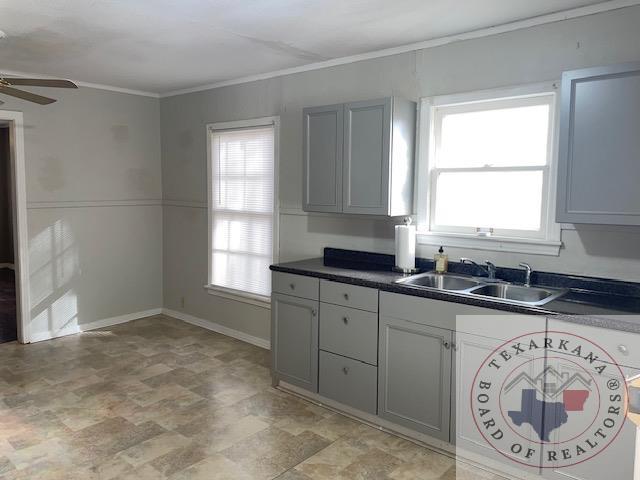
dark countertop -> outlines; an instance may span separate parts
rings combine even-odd
[[[586,277],[563,277],[558,274],[539,274],[539,280],[552,275],[557,276],[566,283],[562,287],[571,289],[567,294],[542,306],[530,306],[493,300],[489,298],[454,292],[422,289],[394,282],[405,275],[391,271],[386,264],[375,264],[364,261],[346,262],[336,258],[328,258],[325,252],[325,258],[318,258],[272,265],[270,270],[308,276],[379,289],[383,291],[447,301],[523,314],[553,315],[560,320],[576,323],[632,332],[640,333],[640,297],[610,292],[615,288],[626,293],[636,285]],[[591,285],[607,284],[600,291],[581,288],[571,288],[571,281],[579,287]],[[550,283],[562,283],[557,279],[540,283],[541,287]],[[427,264],[421,271],[431,270]]]

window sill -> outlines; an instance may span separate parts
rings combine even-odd
[[[557,241],[526,239],[509,238],[505,237],[480,237],[473,235],[440,233],[432,232],[417,232],[417,243],[424,245],[433,245],[437,246],[442,245],[449,247],[464,248],[483,250],[554,256],[559,256],[559,252],[562,245],[562,241]]]
[[[233,300],[259,307],[267,309],[271,309],[271,301],[270,297],[266,297],[261,295],[257,295],[217,286],[213,285],[204,285],[203,288],[211,295]]]

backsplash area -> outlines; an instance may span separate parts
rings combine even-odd
[[[640,227],[624,226],[584,226],[562,225],[562,246],[558,256],[527,254],[443,246],[451,261],[467,256],[479,262],[488,260],[498,265],[515,267],[522,262],[528,262],[535,270],[636,282],[640,282]],[[317,215],[298,215],[280,213],[280,261],[290,261],[320,256],[327,245],[338,248],[392,254],[394,250],[394,225],[400,223],[400,219],[374,219],[361,216]],[[439,246],[418,244],[416,253],[419,257],[432,258]]]
[[[543,272],[533,270],[531,277],[531,284],[562,288],[640,298],[640,283],[627,282],[602,278],[564,274],[553,272]],[[329,266],[359,270],[374,270],[391,271],[395,263],[393,255],[325,247],[323,256],[325,265]],[[525,279],[525,269],[510,268],[497,265],[496,277],[509,282],[523,283]],[[477,276],[485,276],[476,266],[449,260],[449,272]],[[429,271],[435,269],[433,260],[422,258],[416,258],[416,267],[421,271]]]

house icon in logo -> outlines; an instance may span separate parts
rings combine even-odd
[[[571,374],[558,372],[553,366],[547,366],[541,373],[534,377],[530,376],[527,372],[521,372],[505,386],[503,392],[506,394],[520,390],[520,410],[512,410],[507,412],[512,422],[517,426],[527,423],[531,425],[542,441],[550,442],[550,433],[565,424],[568,419],[568,412],[582,412],[591,392],[592,380],[579,373]]]

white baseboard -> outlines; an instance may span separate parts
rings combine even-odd
[[[221,325],[217,323],[174,310],[163,308],[162,310],[162,314],[178,319],[190,324],[225,335],[268,350],[270,349],[270,341],[262,338],[253,336],[243,332]]]
[[[0,269],[5,268],[7,268],[13,270],[15,269],[13,263],[0,263]]]
[[[32,333],[28,342],[33,343],[60,337],[70,335],[101,328],[117,325],[142,318],[162,314],[162,308],[157,308],[144,311],[136,312],[83,324],[73,325],[57,330],[53,330],[42,332]]]

